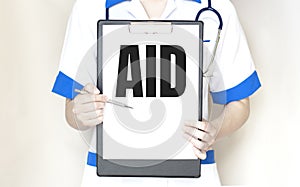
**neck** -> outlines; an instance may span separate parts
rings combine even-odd
[[[149,19],[158,18],[160,18],[164,10],[167,3],[167,0],[140,0],[140,1],[144,8],[146,13],[147,13]]]

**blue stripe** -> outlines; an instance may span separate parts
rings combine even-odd
[[[210,40],[203,40],[203,42],[210,42]]]
[[[215,162],[214,150],[208,150],[206,153],[207,156],[205,160],[201,160],[201,164],[214,164]]]
[[[82,85],[66,75],[60,71],[57,77],[54,85],[52,91],[53,92],[64,97],[71,99],[72,99],[79,93],[77,93],[73,90],[77,89],[81,90],[83,87],[83,85]]]
[[[201,160],[201,164],[211,164],[215,163],[214,152],[214,150],[210,150],[205,154],[207,154],[207,158],[205,160]],[[96,157],[97,154],[96,153],[88,152],[87,162],[87,166],[88,165],[96,167],[96,161],[97,157],[96,159],[97,155]]]
[[[127,0],[106,0],[106,6],[105,4],[106,8],[110,8],[115,5],[125,1],[129,1]]]
[[[211,92],[213,99],[214,103],[222,104],[226,104],[233,101],[237,101],[248,97],[254,93],[257,89],[261,87],[261,83],[260,82],[256,71],[252,74],[245,80],[236,86],[227,90],[219,92]]]
[[[88,152],[87,162],[87,166],[88,165],[96,167],[96,161],[97,157],[96,159],[97,154],[96,153]]]
[[[115,5],[121,3],[125,1],[129,1],[127,0],[106,0],[106,6],[105,4],[106,8],[110,8]],[[199,3],[201,3],[201,0],[191,0]]]

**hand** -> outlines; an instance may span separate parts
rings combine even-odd
[[[191,143],[193,144],[193,150],[196,156],[201,159],[204,160],[206,157],[206,152],[211,148],[215,141],[218,132],[217,128],[213,125],[206,121],[196,121],[194,122],[186,122],[183,127],[184,133],[185,138]]]
[[[74,98],[73,103],[72,111],[78,130],[79,128],[80,127],[87,128],[95,126],[103,122],[103,112],[105,105],[107,101],[108,100],[106,96],[98,94],[101,92],[92,84],[90,83],[83,88],[83,90],[88,93],[84,94],[79,94]]]

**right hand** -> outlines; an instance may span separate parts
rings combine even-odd
[[[78,94],[73,100],[73,107],[72,112],[74,116],[74,119],[76,123],[78,128],[81,126],[86,128],[93,127],[103,122],[103,111],[106,103],[108,99],[106,96],[100,94],[100,91],[93,84],[89,83],[88,84],[84,86],[83,90],[87,92],[87,94]]]

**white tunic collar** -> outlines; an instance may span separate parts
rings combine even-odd
[[[140,1],[141,0],[131,0],[128,5],[127,7],[127,11],[131,14],[137,19],[143,20],[147,20],[149,19],[147,14],[143,6]],[[168,0],[164,11],[160,19],[167,19],[170,14],[177,8],[176,2],[175,1],[177,0]]]

